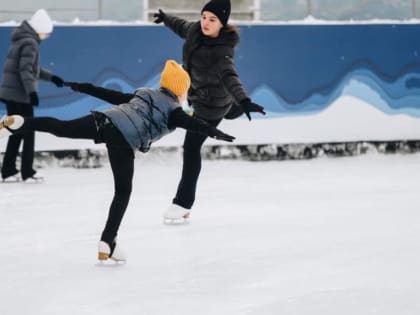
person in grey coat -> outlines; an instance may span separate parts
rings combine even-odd
[[[39,102],[38,93],[38,83],[39,79],[53,82],[57,87],[63,87],[63,80],[59,77],[40,67],[40,59],[39,46],[42,40],[46,39],[53,32],[53,23],[45,10],[40,9],[28,20],[23,21],[20,26],[16,27],[12,33],[11,38],[11,43],[4,66],[3,76],[0,85],[0,100],[6,104],[7,111],[8,115],[17,114],[29,117],[34,116],[33,106],[37,106]],[[39,181],[43,178],[33,169],[34,147],[35,134],[33,132],[22,135],[17,135],[10,137],[7,146],[1,169],[1,174],[3,181],[16,181],[20,180],[18,169],[16,167],[16,160],[21,142],[23,141],[22,159],[20,173],[22,180],[27,181]]]
[[[73,90],[81,92],[97,97],[117,106],[102,112],[92,112],[92,114],[74,120],[64,121],[49,117],[24,118],[16,115],[9,116],[0,121],[0,137],[12,134],[24,133],[32,130],[48,132],[60,137],[87,139],[92,139],[97,143],[106,143],[108,154],[114,178],[114,197],[111,204],[107,221],[99,243],[98,257],[100,261],[111,259],[124,262],[126,258],[117,245],[116,239],[118,230],[128,204],[132,188],[132,181],[134,169],[134,157],[135,151],[147,152],[153,143],[179,127],[195,133],[221,140],[232,142],[235,138],[224,133],[212,125],[186,114],[180,105],[186,98],[187,92],[191,82],[188,73],[173,60],[168,60],[162,72],[160,82],[160,89],[139,88],[134,93],[123,93],[99,87],[86,83],[66,82]]]

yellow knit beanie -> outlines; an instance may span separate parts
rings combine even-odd
[[[160,86],[169,90],[175,94],[176,96],[180,96],[189,89],[191,82],[189,74],[174,60],[168,60],[166,63],[164,68],[161,74]]]

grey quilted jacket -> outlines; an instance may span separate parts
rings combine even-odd
[[[38,92],[38,79],[51,81],[52,74],[48,71],[40,67],[39,62],[40,58],[39,49],[40,40],[38,35],[32,28],[26,20],[12,32],[11,39],[12,43],[9,49],[5,63],[0,85],[0,100],[5,101],[10,101],[26,104],[30,103],[29,93],[33,92]]]
[[[173,131],[176,128],[170,128],[168,124],[170,114],[179,107],[176,96],[168,91],[164,92],[161,90],[142,88],[137,89],[134,97],[127,103],[121,104],[103,112],[123,135],[127,142],[132,147],[133,151],[139,150],[143,152],[149,151],[151,144]]]

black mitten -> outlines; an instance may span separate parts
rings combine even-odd
[[[219,140],[228,141],[226,142],[231,142],[236,138],[232,136],[224,133],[215,127],[212,127],[209,131],[209,137]]]
[[[51,82],[52,82],[58,87],[63,87],[64,81],[63,79],[55,75],[54,74],[51,78]]]
[[[166,15],[160,8],[158,12],[159,13],[154,13],[153,15],[154,21],[153,21],[154,23],[159,24],[163,22]]]
[[[266,114],[263,107],[257,104],[252,102],[248,99],[246,100],[241,102],[240,105],[241,105],[244,112],[250,121],[251,121],[251,118],[250,113],[253,112],[257,112],[264,115]]]
[[[94,86],[92,84],[88,83],[69,82],[68,82],[64,82],[64,86],[69,86],[73,91],[80,92],[88,92],[92,90]]]
[[[241,116],[244,112],[242,107],[240,104],[236,104],[236,103],[232,105],[228,112],[228,113],[225,114],[224,118],[227,119],[232,120],[237,118]]]
[[[32,92],[29,94],[30,100],[30,105],[34,106],[38,106],[39,102],[39,98],[37,92]]]

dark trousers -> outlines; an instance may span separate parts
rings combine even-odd
[[[201,148],[207,137],[193,132],[187,131],[184,141],[183,148],[183,164],[181,180],[180,180],[175,198],[173,199],[173,203],[190,210],[194,202],[198,180],[201,169]],[[207,120],[197,117],[203,120],[216,127],[222,120]]]
[[[1,173],[3,179],[16,174],[19,172],[16,167],[16,160],[19,152],[19,148],[23,140],[23,145],[21,159],[21,165],[20,170],[22,179],[27,179],[35,174],[35,170],[33,169],[34,151],[35,134],[34,131],[23,134],[17,134],[9,137],[3,161]],[[23,104],[11,102],[6,102],[7,111],[8,115],[12,115],[16,114],[28,117],[33,117],[34,114],[32,105],[27,104]]]
[[[25,118],[25,122],[19,132],[25,132],[33,130],[47,132],[60,137],[99,140],[106,143],[109,158],[114,179],[114,195],[110,207],[106,224],[101,237],[102,241],[112,244],[117,235],[120,225],[129,202],[132,189],[132,181],[134,170],[134,152],[125,140],[120,132],[112,124],[108,124],[101,128],[99,135],[93,116],[91,114],[77,119],[68,121],[64,121],[49,117],[29,118]]]

